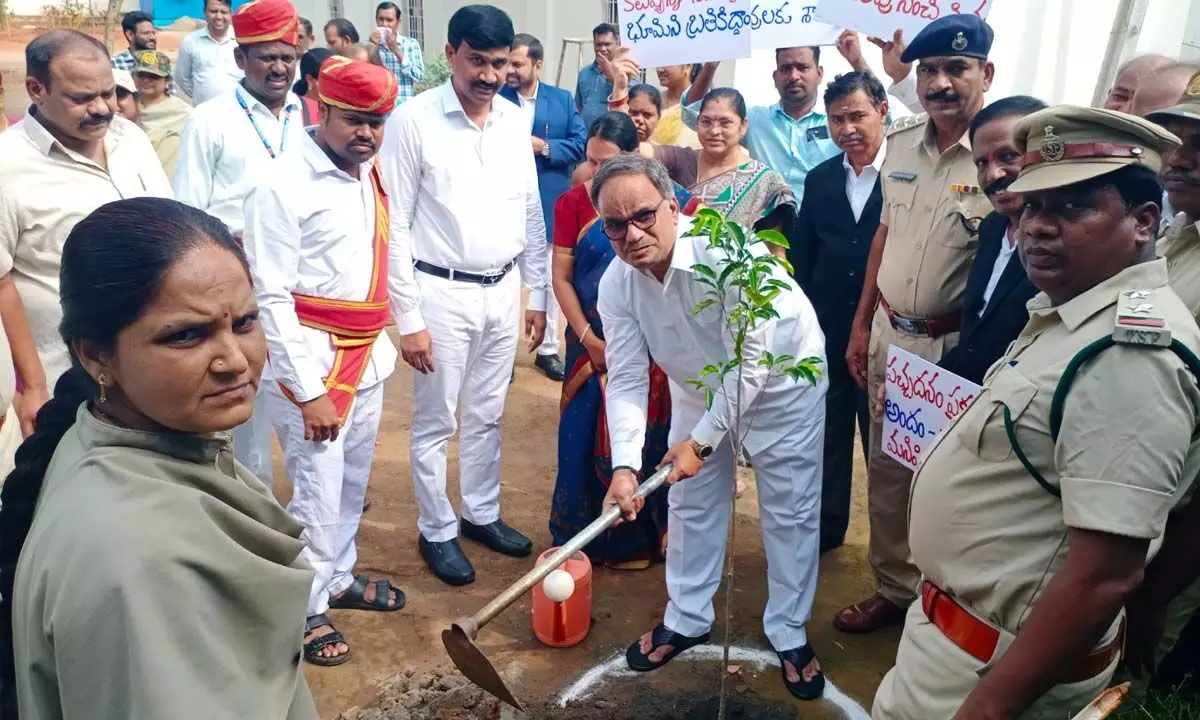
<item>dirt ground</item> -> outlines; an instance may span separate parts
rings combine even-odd
[[[374,504],[364,518],[359,538],[359,571],[392,578],[408,593],[408,607],[396,614],[333,611],[334,620],[353,646],[354,659],[338,668],[305,668],[323,717],[351,720],[402,720],[530,717],[538,719],[707,718],[707,700],[716,696],[722,668],[720,661],[685,662],[685,654],[663,670],[646,676],[609,678],[565,710],[557,707],[558,694],[582,675],[613,657],[660,619],[666,600],[662,566],[642,572],[595,571],[593,594],[593,628],[583,644],[569,649],[544,648],[532,635],[529,599],[520,600],[481,632],[478,643],[530,708],[529,715],[517,715],[469,686],[452,666],[441,645],[440,634],[454,618],[475,612],[531,568],[533,559],[511,559],[464,540],[464,548],[477,568],[477,582],[462,589],[445,586],[427,571],[417,553],[416,509],[408,464],[408,432],[411,413],[411,375],[403,366],[387,384],[387,400],[369,494]],[[530,356],[521,354],[503,418],[502,503],[504,519],[535,539],[535,557],[549,546],[548,509],[555,476],[557,411],[560,388],[532,368]],[[894,659],[898,629],[867,637],[850,637],[833,631],[829,621],[840,607],[868,595],[873,585],[867,558],[862,465],[856,469],[854,519],[846,546],[822,558],[820,581],[809,634],[832,683],[853,701],[868,709],[875,689]],[[766,595],[765,564],[757,517],[753,482],[739,504],[733,639],[736,645],[769,651],[760,623]],[[785,692],[776,667],[757,668],[753,662],[741,662],[730,684],[740,705],[752,711],[730,717],[791,719],[802,707]],[[805,718],[848,716],[832,703],[823,702],[802,706]],[[450,498],[457,504],[457,446],[451,443],[449,472]],[[718,594],[716,638],[722,637],[723,591]],[[289,490],[279,467],[277,490],[285,499]]]

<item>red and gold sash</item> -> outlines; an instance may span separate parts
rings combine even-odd
[[[323,380],[330,398],[344,424],[357,393],[359,383],[368,365],[373,344],[389,322],[391,315],[387,285],[388,269],[389,210],[387,196],[380,182],[377,169],[373,167],[369,175],[374,193],[376,213],[373,243],[373,267],[370,291],[364,301],[330,299],[294,293],[295,309],[302,325],[328,332],[335,351],[334,361],[329,375]],[[285,387],[284,394],[295,400]]]

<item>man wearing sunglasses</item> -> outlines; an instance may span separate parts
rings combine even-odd
[[[813,307],[783,267],[774,267],[771,281],[788,288],[773,301],[778,318],[757,323],[744,340],[742,370],[730,374],[709,408],[703,391],[687,385],[706,365],[724,363],[735,355],[725,318],[735,299],[729,298],[725,314],[717,307],[693,313],[710,288],[695,268],[704,264],[720,275],[725,261],[708,247],[708,237],[688,237],[693,220],[681,215],[667,170],[657,161],[629,153],[602,164],[593,181],[591,197],[620,261],[612,263],[601,281],[599,307],[607,343],[608,384],[606,398],[614,471],[605,505],[618,504],[625,519],[634,520],[642,502],[633,496],[639,483],[635,469],[642,466],[648,392],[648,363],[651,355],[672,381],[671,449],[661,461],[675,465],[670,477],[666,583],[670,599],[663,622],[630,646],[625,656],[632,670],[656,670],[684,650],[708,641],[714,617],[712,598],[720,582],[736,467],[730,433],[740,431],[756,475],[768,572],[769,597],[764,616],[765,633],[780,657],[786,687],[799,699],[820,698],[825,681],[806,634],[816,583],[827,380],[800,383],[759,363],[768,354],[824,359],[824,339]],[[743,421],[738,428],[732,420],[739,400]]]

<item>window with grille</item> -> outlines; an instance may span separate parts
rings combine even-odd
[[[603,6],[603,12],[604,22],[610,23],[616,25],[618,21],[618,0],[602,0]]]
[[[415,39],[420,44],[423,49],[425,48],[424,25],[423,0],[407,0],[405,34]]]
[[[344,9],[342,0],[329,0],[329,13],[331,19],[341,18],[344,17]]]

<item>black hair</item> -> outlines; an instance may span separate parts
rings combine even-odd
[[[814,65],[820,65],[821,48],[818,46],[797,46],[795,47],[786,47],[776,48],[775,54],[777,64],[780,53],[790,50],[800,48],[806,48],[811,51],[814,57]]]
[[[728,87],[723,87],[710,90],[701,101],[700,112],[702,113],[711,102],[719,100],[728,100],[737,115],[744,121],[747,117],[747,107],[743,96],[738,90]]]
[[[973,144],[977,130],[986,124],[1003,118],[1014,117],[1023,117],[1047,108],[1047,104],[1039,99],[1029,96],[1010,96],[996,101],[986,106],[975,115],[969,126],[968,135],[969,139]]]
[[[394,10],[396,14],[396,19],[399,21],[402,15],[400,7],[395,3],[388,0],[383,1],[376,7],[375,14],[376,18],[381,10]]]
[[[314,30],[311,21],[303,17],[298,17],[298,23],[303,28],[304,36],[311,37],[314,35]]]
[[[232,0],[216,0],[221,4],[225,5],[228,8],[232,9]],[[203,4],[203,8],[207,9],[207,5],[209,0],[204,0]]]
[[[527,55],[532,63],[541,62],[544,58],[544,46],[535,36],[525,33],[516,34],[511,48],[515,50],[522,47],[527,48]]]
[[[689,75],[689,81],[694,83],[697,77],[698,77],[704,66],[702,63],[697,63],[692,65]]]
[[[36,79],[48,89],[50,85],[50,66],[53,59],[66,51],[82,47],[91,47],[107,58],[109,56],[106,46],[99,40],[77,30],[71,29],[60,29],[43,33],[32,40],[25,48],[26,74]]]
[[[325,29],[332,27],[336,30],[338,37],[347,39],[353,43],[358,43],[360,39],[359,33],[353,24],[347,18],[335,18],[326,23]]]
[[[634,152],[638,150],[640,143],[637,128],[632,119],[625,113],[617,111],[609,111],[597,118],[592,124],[588,133],[588,139],[597,138],[611,142],[617,146],[622,152]]]
[[[100,386],[82,367],[72,345],[82,340],[104,350],[113,348],[120,333],[138,320],[158,292],[167,273],[188,251],[210,242],[236,255],[249,274],[245,255],[222,222],[204,212],[172,200],[145,197],[106,203],[74,226],[63,245],[60,274],[61,336],[71,352],[72,366],[55,384],[52,398],[37,413],[34,432],[17,449],[14,466],[0,494],[0,717],[17,719],[12,616],[16,565],[33,521],[35,509],[47,469],[63,436],[74,425],[79,406],[97,396]]]
[[[602,23],[594,27],[592,33],[593,39],[605,35],[612,35],[619,40],[619,31],[616,25],[609,23]]]
[[[826,109],[835,101],[845,98],[857,91],[863,91],[877,110],[887,101],[887,93],[883,85],[874,74],[869,71],[857,71],[837,76],[826,88],[823,99]]]
[[[134,33],[138,25],[144,22],[149,22],[153,25],[153,18],[148,14],[141,11],[132,11],[125,14],[122,20],[122,28],[123,32]]]
[[[1163,191],[1156,173],[1145,165],[1133,164],[1091,179],[1070,186],[1072,190],[1086,195],[1110,186],[1118,192],[1126,206],[1131,209],[1149,203],[1162,210]]]
[[[320,68],[326,60],[335,54],[327,48],[312,48],[301,57],[299,65],[300,67],[299,78],[293,87],[293,92],[297,95],[303,97],[307,95],[310,89],[307,80],[309,76],[315,77],[319,75]]]
[[[646,83],[642,83],[634,86],[629,90],[628,99],[630,101],[640,96],[646,96],[654,105],[661,116],[663,108],[663,102],[661,93],[657,87]]]
[[[448,43],[456,52],[464,41],[476,51],[489,51],[503,48],[512,49],[515,32],[510,16],[502,10],[490,5],[467,5],[458,10],[450,17],[448,32]]]

